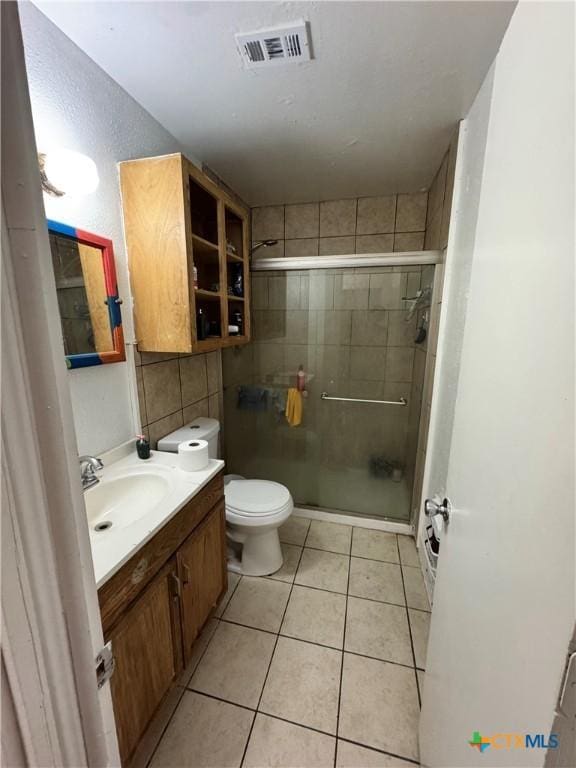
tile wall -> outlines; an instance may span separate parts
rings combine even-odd
[[[426,250],[442,250],[447,247],[449,230],[452,198],[453,194],[458,135],[456,130],[449,147],[432,182],[429,192],[424,246]]]
[[[412,393],[416,354],[417,315],[409,319],[404,296],[415,294],[421,287],[423,272],[418,266],[252,273],[253,342],[242,349],[223,350],[225,391],[226,453],[231,471],[246,474],[268,470],[271,478],[279,481],[283,472],[298,502],[340,509],[346,491],[337,489],[339,478],[334,478],[331,489],[326,488],[329,473],[353,470],[367,473],[374,456],[399,462],[412,481],[413,472],[416,441],[409,442],[409,426],[417,432],[419,413],[413,414]],[[288,387],[295,386],[299,365],[306,371],[308,396],[305,402],[302,427],[292,430],[276,413],[274,397],[282,397]],[[239,408],[237,388],[243,384],[267,389],[270,397],[267,413],[248,412]],[[319,395],[324,391],[335,396],[384,400],[408,399],[409,408],[364,404],[356,406],[322,402]],[[364,503],[369,504],[371,477],[366,476],[362,493]],[[430,280],[433,268],[425,273]]]
[[[142,431],[149,437],[152,448],[156,448],[157,440],[201,415],[220,419],[222,396],[221,351],[191,355],[180,355],[173,353],[140,353],[136,350],[135,355],[138,394]]]
[[[255,251],[254,258],[271,257],[294,257],[327,255],[376,253],[383,252],[419,250],[423,248],[426,228],[428,195],[427,191],[411,194],[403,194],[286,205],[252,208],[252,238],[254,242],[265,239],[277,239],[278,245]]]

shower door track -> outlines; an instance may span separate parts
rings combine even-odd
[[[443,252],[436,250],[391,253],[357,254],[326,256],[260,258],[252,260],[250,267],[252,271],[335,269],[375,267],[394,267],[432,265],[443,263]]]
[[[330,508],[309,506],[305,505],[294,506],[293,515],[297,517],[302,517],[310,519],[343,524],[387,532],[395,534],[414,536],[415,531],[413,526],[410,522],[359,514],[354,514],[340,510]]]

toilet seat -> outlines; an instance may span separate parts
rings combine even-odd
[[[227,512],[230,512],[239,517],[244,518],[258,519],[281,516],[288,511],[292,511],[293,503],[292,498],[287,488],[276,482],[264,480],[240,479],[233,478],[225,484],[225,499]]]

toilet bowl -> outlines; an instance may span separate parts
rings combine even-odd
[[[225,487],[227,537],[231,543],[241,545],[241,554],[236,558],[233,545],[228,563],[229,570],[252,576],[262,576],[274,573],[282,567],[283,559],[279,538],[278,529],[289,517],[293,510],[293,500],[287,488],[280,484],[272,481],[247,479],[234,475],[224,477]]]
[[[282,568],[283,558],[277,529],[291,516],[293,509],[293,501],[290,493],[286,487],[273,481],[252,479],[246,479],[239,475],[226,475],[224,479],[225,486],[226,532],[229,545],[228,569],[245,575],[262,576],[271,574]],[[208,441],[210,458],[218,458],[218,438],[220,426],[218,420],[200,417],[158,441],[158,450],[177,452],[179,444],[192,437]]]

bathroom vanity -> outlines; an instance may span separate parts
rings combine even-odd
[[[119,515],[109,531],[99,532],[98,514],[91,515],[91,498],[99,500],[92,490],[87,492],[87,506],[102,622],[106,642],[111,641],[115,664],[111,687],[122,765],[127,765],[154,715],[190,659],[193,643],[214,607],[227,589],[225,538],[225,513],[222,462],[212,462],[208,471],[195,484],[174,464],[175,458],[153,452],[152,464],[141,469],[132,456],[111,465],[97,492],[105,500],[108,487],[113,494],[140,471],[138,486],[154,477],[166,477],[166,493],[138,520],[132,519],[128,525]],[[187,496],[187,500],[174,513],[174,506]],[[154,494],[152,482],[146,496]],[[106,519],[113,519],[115,513],[111,510]]]

